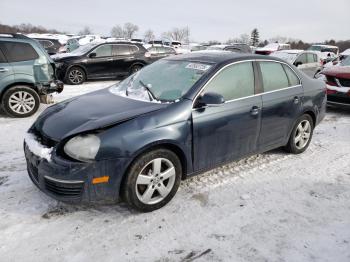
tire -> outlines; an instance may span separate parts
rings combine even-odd
[[[27,86],[17,85],[19,86],[14,86],[9,89],[5,92],[3,96],[2,103],[5,113],[12,117],[21,118],[28,117],[36,113],[40,105],[40,98],[37,92],[32,88]]]
[[[182,166],[180,161],[176,154],[169,150],[165,149],[157,149],[145,153],[135,159],[135,160],[130,167],[122,187],[122,196],[126,203],[133,208],[142,212],[150,212],[160,208],[167,204],[172,199],[176,193],[180,184],[182,175]],[[153,172],[154,166],[159,172]]]
[[[131,66],[130,71],[130,75],[131,75],[137,72],[143,68],[143,65],[138,64],[136,65]]]
[[[75,66],[73,67],[72,67],[67,71],[65,79],[65,82],[70,85],[77,85],[81,84],[86,81],[86,76],[85,72],[82,68]]]
[[[311,141],[313,133],[314,126],[312,117],[307,114],[305,114],[298,118],[298,119],[291,133],[288,143],[285,148],[287,152],[295,154],[299,154],[305,151],[308,147]]]

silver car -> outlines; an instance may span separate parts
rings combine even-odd
[[[297,67],[306,74],[313,78],[322,70],[322,59],[320,55],[320,52],[315,51],[293,50],[284,50],[282,51],[277,51],[271,54],[271,56],[277,57],[287,61],[288,62],[296,66]]]

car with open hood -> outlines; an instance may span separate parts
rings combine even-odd
[[[58,200],[68,202],[115,202],[123,200],[138,210],[148,212],[162,207],[174,197],[181,180],[232,161],[254,154],[281,147],[292,153],[301,153],[305,151],[311,140],[314,127],[324,118],[326,104],[325,83],[308,77],[299,72],[297,68],[278,58],[225,52],[194,52],[189,54],[167,57],[144,68],[112,87],[76,97],[50,107],[41,114],[29,130],[24,143],[24,148],[30,179],[45,193]]]

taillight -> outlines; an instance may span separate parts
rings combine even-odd
[[[145,57],[149,58],[150,56],[151,58],[151,54],[148,52],[146,52],[145,55]]]

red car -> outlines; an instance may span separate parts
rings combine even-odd
[[[350,57],[348,57],[344,60],[343,60],[339,66],[335,66],[324,69],[321,73],[324,77],[327,85],[327,104],[333,105],[350,106]]]

